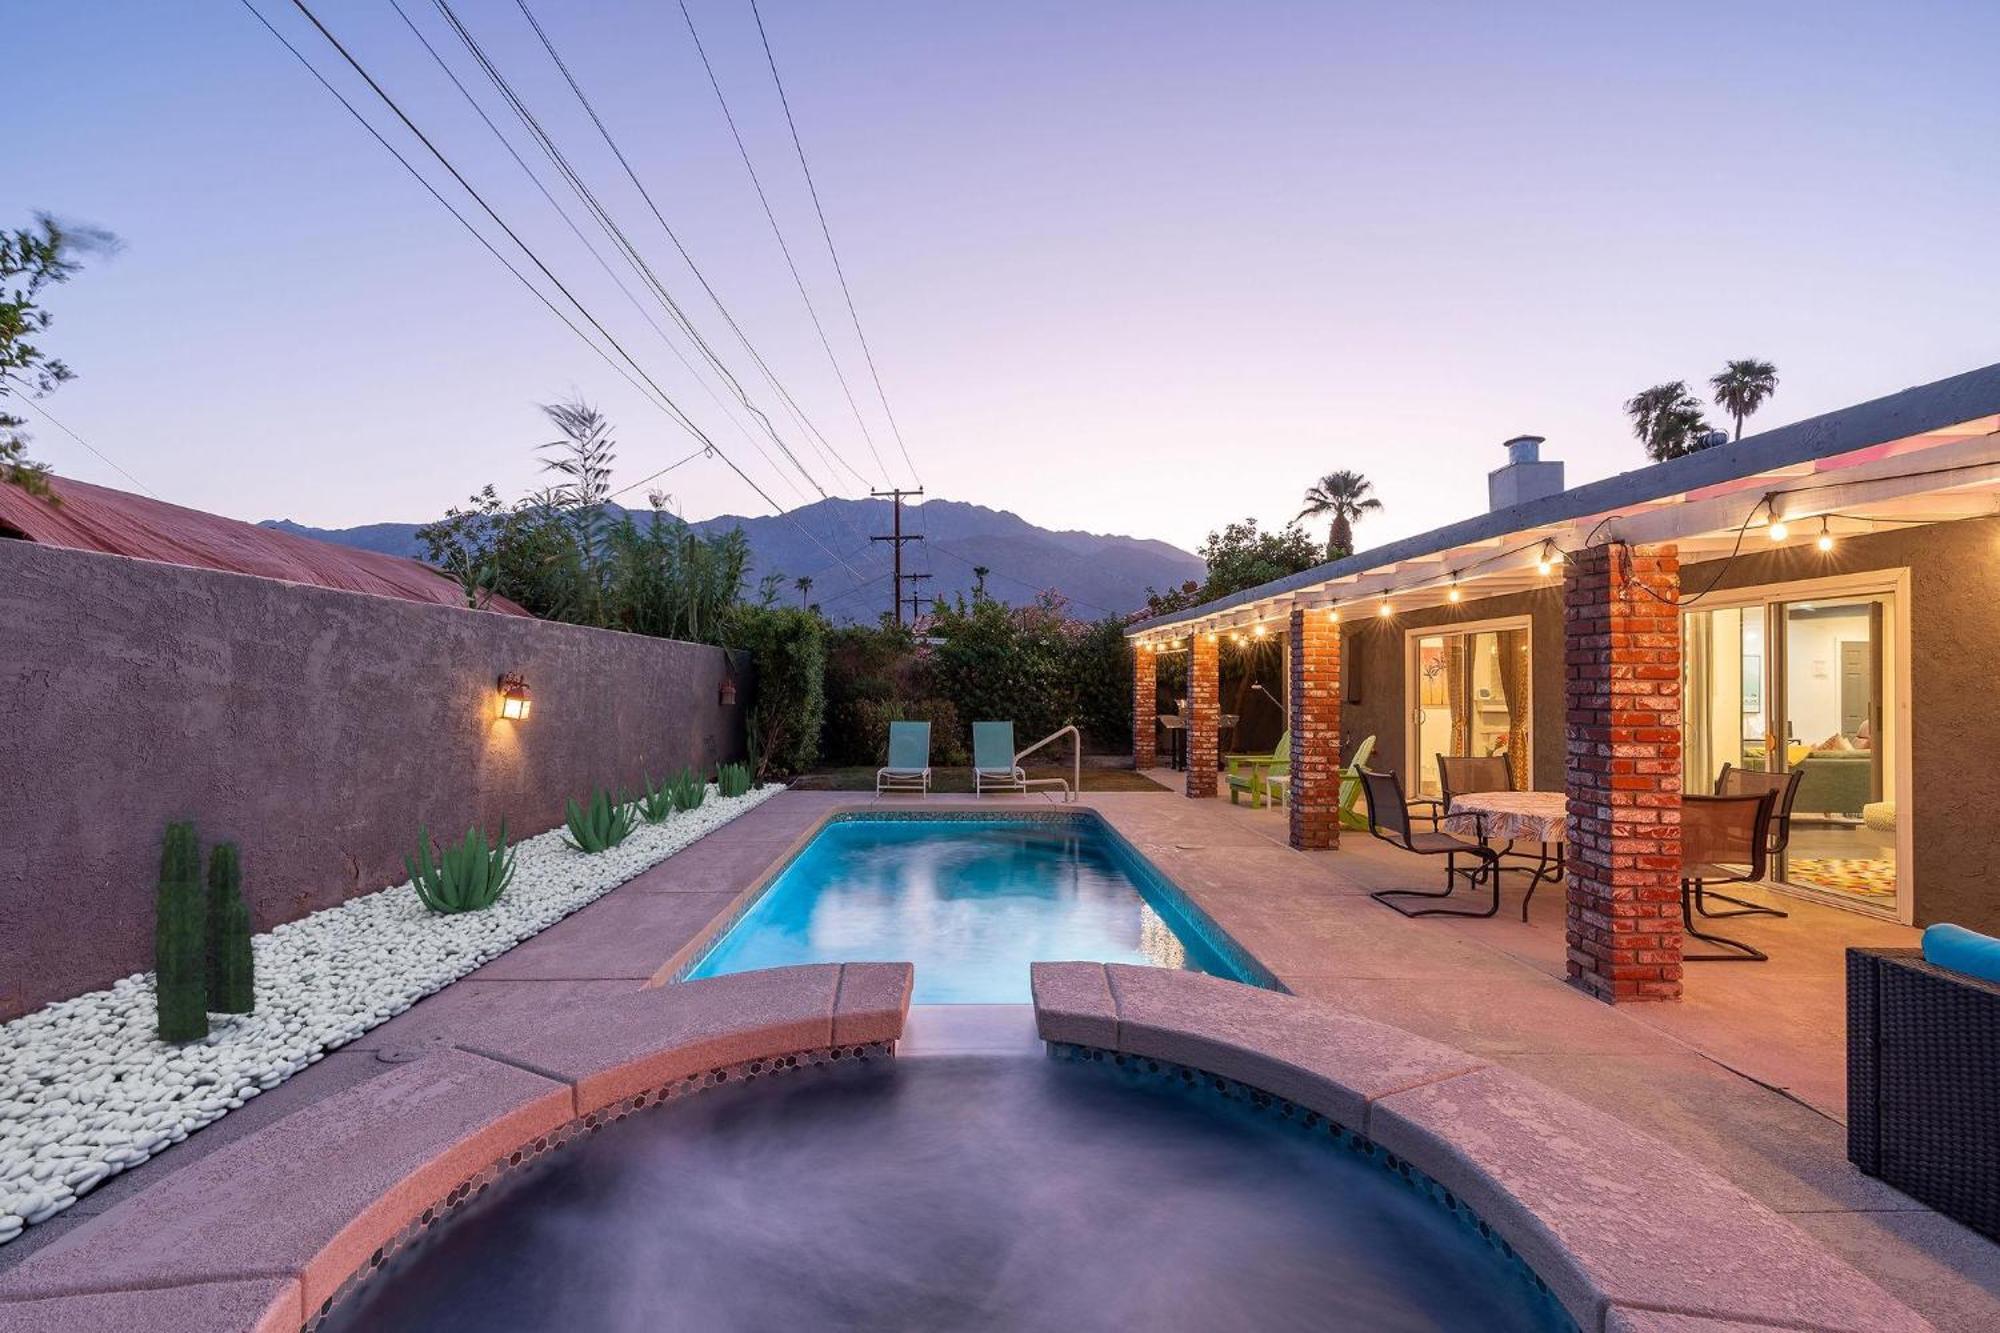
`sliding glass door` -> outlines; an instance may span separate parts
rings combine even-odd
[[[1723,764],[1776,772],[1800,772],[1789,843],[1771,875],[1782,884],[1887,915],[1899,915],[1898,830],[1903,818],[1896,797],[1904,756],[1897,751],[1899,612],[1893,589],[1820,594],[1815,586],[1765,588],[1755,600],[1684,614],[1684,780],[1689,793],[1711,791]]]
[[[1434,796],[1441,794],[1437,768],[1437,755],[1506,755],[1511,758],[1516,788],[1528,789],[1531,776],[1531,664],[1527,621],[1411,631],[1408,636],[1409,696],[1413,701],[1408,740],[1411,765],[1418,775],[1415,791]]]

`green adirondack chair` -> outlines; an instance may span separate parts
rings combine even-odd
[[[1229,789],[1231,804],[1237,804],[1240,795],[1249,794],[1252,808],[1263,807],[1271,797],[1271,775],[1274,770],[1290,770],[1290,736],[1287,730],[1281,736],[1270,754],[1232,754],[1225,756],[1227,767],[1225,781]]]
[[[1359,810],[1361,795],[1360,769],[1370,760],[1377,738],[1371,734],[1360,742],[1349,765],[1343,769],[1339,797],[1339,817],[1343,827],[1366,830],[1366,817]],[[1281,803],[1288,799],[1289,775],[1274,775],[1266,778],[1266,785],[1273,799]]]

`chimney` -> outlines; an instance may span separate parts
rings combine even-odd
[[[1539,448],[1545,438],[1532,435],[1521,435],[1504,442],[1510,458],[1507,465],[1488,473],[1489,511],[1499,511],[1530,501],[1558,494],[1564,489],[1563,464],[1559,461],[1542,461],[1539,456]]]

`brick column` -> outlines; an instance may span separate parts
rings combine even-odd
[[[1288,628],[1290,761],[1290,780],[1287,792],[1290,846],[1301,849],[1338,848],[1340,835],[1339,816],[1341,745],[1340,625],[1324,611],[1292,610]]]
[[[1678,554],[1671,544],[1641,551],[1614,542],[1567,556],[1564,575],[1567,778],[1567,967],[1570,983],[1607,1002],[1676,999],[1681,995],[1682,927],[1679,908],[1681,761],[1681,682]]]
[[[1142,771],[1157,766],[1158,699],[1157,682],[1157,655],[1142,644],[1135,642],[1132,646],[1133,664],[1133,751],[1135,768]]]
[[[1187,768],[1185,778],[1185,794],[1191,798],[1213,798],[1218,794],[1219,671],[1219,642],[1215,633],[1196,631],[1191,638],[1187,706],[1185,711]]]

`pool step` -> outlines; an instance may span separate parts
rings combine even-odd
[[[1040,1055],[1044,1046],[1037,1034],[1033,1005],[1024,1004],[922,1004],[911,1006],[897,1053],[899,1058],[939,1055]]]

